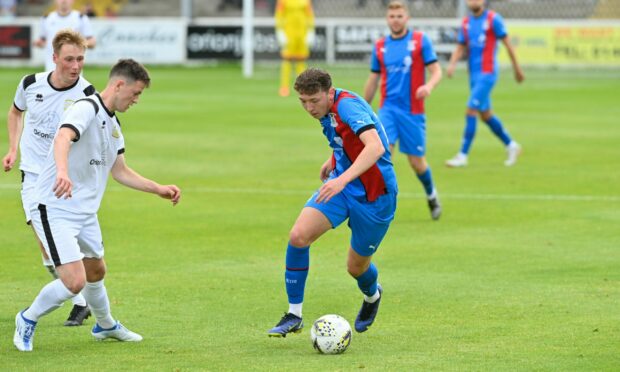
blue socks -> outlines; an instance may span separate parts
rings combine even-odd
[[[476,116],[466,115],[466,124],[463,136],[463,140],[461,150],[460,152],[465,155],[468,154],[476,132],[477,120]]]
[[[487,125],[489,126],[491,130],[504,144],[505,145],[507,145],[512,141],[511,138],[506,131],[503,126],[501,122],[496,116],[492,116],[488,121],[486,121]]]
[[[303,302],[305,284],[308,273],[309,265],[309,247],[297,248],[293,246],[289,243],[287,248],[286,259],[285,281],[288,298],[288,302],[291,304],[299,304]]]
[[[431,196],[434,190],[434,186],[432,178],[432,175],[430,167],[427,167],[426,171],[425,172],[421,174],[417,174],[417,176],[421,183],[422,183],[425,190],[427,196]]]
[[[377,291],[377,287],[378,271],[374,264],[371,263],[367,271],[360,276],[356,278],[358,285],[360,289],[365,295],[369,297],[374,295]]]

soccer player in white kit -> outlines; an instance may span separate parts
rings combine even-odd
[[[39,319],[57,308],[65,301],[82,291],[97,321],[91,333],[97,340],[112,338],[121,341],[142,341],[141,336],[127,329],[111,316],[109,301],[104,283],[106,268],[103,257],[104,249],[97,214],[109,174],[121,184],[142,191],[156,194],[177,204],[181,196],[181,190],[175,185],[161,185],[140,175],[126,165],[124,153],[125,146],[121,128],[115,113],[124,112],[132,105],[137,103],[142,92],[151,83],[148,73],[142,65],[131,59],[120,60],[112,69],[106,88],[101,92],[80,100],[70,107],[62,118],[53,145],[53,149],[48,156],[36,184],[38,206],[31,211],[33,227],[55,265],[60,277],[45,286],[30,306],[16,315],[15,345],[19,351],[32,351],[35,328]]]
[[[80,76],[84,62],[85,40],[79,33],[71,30],[61,30],[53,40],[55,68],[52,72],[44,72],[25,76],[18,85],[12,106],[9,111],[7,124],[9,135],[9,149],[3,160],[4,171],[10,171],[16,162],[18,147],[21,153],[19,168],[22,174],[22,185],[21,196],[27,224],[31,223],[30,210],[35,204],[34,186],[50,148],[64,110],[77,100],[95,93],[95,88],[86,80]],[[72,298],[73,307],[65,325],[70,326],[77,326],[90,316],[90,311],[83,296],[79,294]],[[58,278],[53,264],[37,237],[37,241],[42,253],[44,265],[53,276]]]
[[[54,62],[52,57],[53,53],[52,41],[58,31],[69,28],[80,33],[86,40],[86,48],[94,48],[96,44],[96,40],[88,16],[73,9],[74,0],[56,0],[56,10],[42,18],[40,26],[40,37],[34,43],[34,45],[41,48],[45,48],[45,71],[52,71],[55,67]]]

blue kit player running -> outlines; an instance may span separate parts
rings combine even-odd
[[[269,336],[283,337],[292,332],[298,333],[303,329],[302,312],[305,285],[309,266],[309,246],[327,231],[338,226],[346,220],[352,232],[347,265],[349,274],[353,276],[365,297],[355,322],[356,332],[364,332],[374,322],[382,296],[382,289],[378,282],[378,272],[371,259],[383,239],[394,216],[396,206],[397,184],[388,149],[387,137],[381,123],[368,104],[360,96],[345,90],[333,88],[330,75],[321,69],[310,68],[299,75],[294,85],[302,105],[310,115],[319,120],[333,153],[320,169],[320,178],[324,183],[305,205],[291,230],[286,255],[285,283],[290,308],[274,328],[268,331]]]
[[[364,90],[364,98],[371,104],[381,80],[381,99],[379,117],[387,133],[391,151],[398,140],[400,151],[406,155],[410,164],[424,188],[432,218],[437,221],[441,214],[441,207],[430,169],[425,157],[426,147],[426,120],[424,108],[424,100],[441,80],[442,73],[430,39],[421,32],[407,30],[407,23],[409,16],[406,6],[402,1],[393,1],[388,4],[387,21],[391,34],[378,40],[373,50],[371,62],[371,72]],[[426,82],[426,69],[430,72],[430,80]]]
[[[466,121],[461,150],[456,156],[445,163],[449,167],[462,167],[467,165],[469,150],[475,135],[476,129],[477,113],[481,118],[506,147],[508,156],[504,163],[507,167],[514,165],[521,152],[521,146],[511,139],[499,118],[492,113],[490,94],[498,78],[497,43],[499,38],[507,49],[513,67],[516,81],[520,83],[524,80],[524,75],[517,61],[515,53],[509,39],[503,19],[497,12],[485,9],[484,0],[467,0],[467,5],[471,13],[463,19],[462,25],[458,37],[458,44],[451,57],[447,73],[448,77],[452,77],[457,62],[467,50],[470,79],[470,88],[471,92],[466,113]]]

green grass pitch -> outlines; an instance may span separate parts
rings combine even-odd
[[[121,116],[129,164],[144,175],[165,183],[175,183],[183,189],[183,199],[175,209],[166,201],[122,187],[111,181],[100,211],[108,265],[107,286],[114,316],[145,338],[141,344],[96,343],[89,333],[93,320],[76,329],[61,326],[71,307],[67,305],[39,321],[33,353],[17,353],[12,344],[15,313],[30,303],[50,277],[42,267],[31,230],[24,224],[19,195],[18,171],[0,175],[0,370],[485,370],[620,370],[620,138],[619,71],[583,71],[526,70],[528,79],[521,87],[505,71],[494,94],[494,109],[523,147],[523,154],[515,168],[503,167],[505,152],[484,124],[480,124],[468,169],[446,169],[442,163],[459,149],[467,91],[465,70],[452,80],[445,79],[428,101],[428,157],[445,208],[441,221],[431,222],[420,185],[400,153],[394,157],[401,192],[395,221],[375,258],[386,295],[376,322],[366,334],[354,334],[349,350],[341,356],[321,356],[312,349],[308,328],[318,316],[333,312],[353,321],[362,299],[354,280],[347,276],[345,264],[349,235],[346,225],[326,235],[313,245],[304,310],[306,331],[283,339],[269,339],[266,334],[287,308],[283,279],[284,256],[289,230],[305,201],[319,185],[319,167],[330,153],[318,123],[304,112],[295,97],[284,99],[277,97],[277,70],[262,66],[252,80],[243,80],[237,67],[151,68],[153,86],[142,95],[140,104]],[[335,85],[360,92],[368,73],[366,67],[332,68]],[[34,71],[5,69],[0,70],[0,103],[9,109],[20,76]],[[102,90],[107,70],[87,67],[84,75]],[[3,156],[7,147],[6,118],[0,115],[0,148]]]

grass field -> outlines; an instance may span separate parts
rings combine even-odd
[[[32,233],[24,224],[19,196],[19,172],[0,175],[0,370],[420,370],[620,370],[620,93],[619,71],[529,71],[526,83],[519,87],[506,72],[494,94],[494,108],[525,151],[515,168],[504,168],[504,150],[486,127],[480,124],[468,169],[446,169],[442,162],[456,153],[462,132],[466,85],[464,70],[453,80],[444,80],[428,102],[428,155],[444,206],[444,215],[439,222],[431,222],[420,187],[401,154],[394,157],[401,190],[396,218],[375,259],[386,294],[376,323],[366,334],[354,334],[350,348],[343,356],[320,356],[311,347],[308,327],[314,319],[326,313],[338,313],[353,322],[361,300],[355,281],[347,276],[345,263],[349,234],[346,226],[327,234],[313,246],[304,310],[307,328],[301,335],[271,340],[265,334],[287,308],[282,274],[288,231],[305,201],[319,185],[318,171],[330,152],[317,122],[303,111],[295,98],[277,98],[277,70],[260,68],[254,80],[242,80],[236,67],[152,68],[153,86],[143,94],[140,104],[121,116],[130,166],[161,183],[176,183],[185,191],[181,203],[175,208],[156,197],[126,189],[111,181],[99,214],[106,244],[107,282],[114,316],[145,337],[140,344],[96,343],[89,333],[93,320],[78,329],[61,326],[70,309],[69,304],[39,321],[33,354],[17,353],[12,344],[15,312],[29,305],[49,277],[41,265]],[[361,92],[367,68],[333,68],[335,85]],[[0,103],[8,109],[20,76],[33,71],[0,69]],[[100,90],[104,85],[106,71],[89,67],[85,74]],[[6,129],[0,129],[0,151],[6,151]],[[6,115],[1,115],[0,128],[6,127]]]

